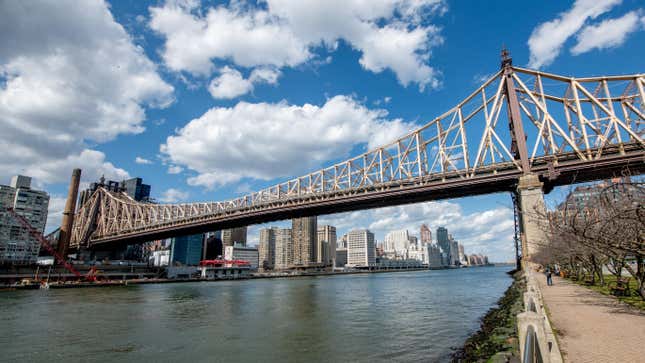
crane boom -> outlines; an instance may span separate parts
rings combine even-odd
[[[66,269],[73,274],[79,279],[84,276],[68,262],[63,256],[59,254],[43,236],[40,232],[33,227],[26,219],[24,216],[20,215],[13,210],[13,208],[8,208],[7,210],[22,226],[28,230],[30,234],[40,242],[41,246],[47,250],[56,260],[59,263]],[[89,271],[91,272],[84,278],[89,281],[94,281],[95,277],[93,271]]]

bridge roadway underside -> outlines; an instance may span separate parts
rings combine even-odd
[[[415,182],[383,190],[376,190],[365,193],[350,194],[334,198],[309,201],[305,203],[282,206],[263,210],[251,210],[243,212],[156,230],[143,231],[112,237],[90,242],[90,250],[106,250],[113,249],[125,244],[133,244],[178,236],[209,232],[223,229],[307,216],[318,216],[328,214],[422,202],[504,192],[511,192],[516,190],[518,178],[523,174],[511,163],[509,168],[502,170],[498,167],[497,171],[469,178],[454,177],[420,183]],[[554,187],[559,186],[623,176],[626,170],[632,175],[645,174],[645,153],[638,148],[622,155],[616,152],[609,155],[605,154],[600,160],[583,161],[573,157],[568,161],[559,160],[558,165],[549,166],[546,160],[536,160],[532,167],[532,173],[537,174],[544,183],[545,193],[550,192]]]

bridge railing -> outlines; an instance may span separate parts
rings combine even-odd
[[[525,269],[526,291],[523,296],[524,302],[524,312],[517,315],[517,323],[519,339],[520,355],[522,358],[522,363],[532,363],[536,362],[553,363],[562,363],[562,358],[557,341],[545,310],[541,292],[537,281],[537,277],[530,267]]]

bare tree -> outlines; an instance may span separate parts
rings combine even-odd
[[[559,263],[577,277],[586,270],[594,284],[597,279],[604,285],[603,266],[607,266],[610,272],[620,277],[624,268],[638,281],[638,293],[645,301],[645,208],[643,204],[645,197],[645,189],[642,183],[615,183],[608,185],[589,188],[582,201],[568,200],[556,210],[547,213],[544,219],[548,221],[545,227],[548,239],[544,245],[539,247],[538,257],[541,262]],[[634,260],[635,264],[629,263]]]

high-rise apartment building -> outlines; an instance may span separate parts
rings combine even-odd
[[[450,260],[451,258],[450,264],[453,265],[458,265],[459,263],[459,245],[457,241],[451,238],[450,243]]]
[[[0,185],[0,264],[29,264],[36,263],[38,254],[40,250],[40,244],[38,240],[30,235],[29,231],[25,228],[11,215],[7,212],[7,208],[13,208],[16,213],[26,218],[33,228],[42,233],[46,224],[49,200],[49,195],[45,192],[31,189],[31,178],[19,175],[13,177],[9,186]]]
[[[221,231],[221,237],[223,246],[232,246],[236,244],[236,243],[245,247],[247,239],[247,227],[245,226],[243,227],[238,227],[229,229],[225,229]]]
[[[121,183],[123,188],[125,189],[125,193],[129,195],[132,198],[137,201],[145,201],[149,200],[150,196],[151,186],[147,184],[143,184],[142,179],[138,177],[126,180]]]
[[[337,248],[336,251],[335,263],[334,267],[340,267],[340,268],[344,267],[347,263],[348,250],[345,248]]]
[[[422,224],[420,228],[420,233],[421,243],[423,244],[427,244],[432,243],[432,233],[430,229],[426,224]]]
[[[276,258],[276,240],[278,228],[274,227],[272,228],[265,228],[260,230],[259,244],[258,248],[259,252],[259,268],[266,270],[270,270],[275,268]]]
[[[293,263],[292,233],[291,229],[277,229],[275,232],[275,269],[286,269],[290,267]]]
[[[397,231],[393,231],[386,234],[384,242],[384,249],[386,253],[393,253],[399,256],[404,256],[408,247],[410,243],[410,238],[409,234],[407,230],[401,230]]]
[[[468,261],[465,254],[464,246],[460,243],[458,246],[459,260],[460,265],[468,265]]]
[[[427,252],[428,256],[427,258],[428,266],[431,268],[440,268],[442,265],[442,256],[441,251],[438,245],[432,243],[425,246],[427,246]]]
[[[348,243],[347,254],[347,265],[354,267],[367,267],[375,265],[375,255],[374,234],[365,228],[360,230],[354,230],[349,232],[347,236]]]
[[[292,219],[292,234],[293,256],[293,264],[296,266],[308,266],[317,262],[317,253],[318,249],[317,242],[317,218],[315,217],[310,217],[296,218]]]
[[[80,192],[78,204],[79,207],[83,205],[100,186],[110,191],[117,192],[124,192],[133,199],[137,201],[150,201],[150,196],[151,186],[143,183],[142,178],[137,177],[119,182],[109,180],[106,182],[104,178],[101,178],[99,182],[91,183],[88,189],[86,189]]]
[[[322,263],[326,266],[333,266],[336,255],[336,248],[337,238],[336,229],[334,226],[324,225],[318,227],[317,236],[320,248],[319,253],[318,263]],[[323,256],[319,256],[321,252]]]
[[[420,249],[420,247],[418,242],[418,238],[415,236],[409,236],[409,246],[407,247],[411,247],[414,246],[414,248]]]
[[[224,254],[224,248],[221,238],[221,231],[217,231],[215,232],[210,232],[205,235],[204,245],[203,252],[203,260],[210,260],[222,258]]]
[[[202,253],[204,234],[195,234],[197,235],[192,235],[176,237],[172,239],[172,244],[170,258],[171,266],[177,263],[183,265],[198,265],[202,257]]]
[[[437,244],[441,250],[441,252],[444,257],[443,264],[446,265],[451,265],[450,246],[450,240],[449,236],[448,231],[445,227],[438,227],[436,232],[437,236]]]
[[[336,248],[339,249],[346,249],[347,247],[347,234],[345,234],[339,239],[338,239]]]
[[[437,242],[440,246],[443,242],[444,243],[448,242],[449,238],[448,237],[448,230],[444,227],[438,227],[436,232],[437,238]]]

